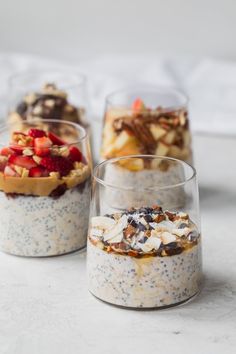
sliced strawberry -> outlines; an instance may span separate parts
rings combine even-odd
[[[7,165],[4,170],[4,175],[6,176],[15,177],[19,177],[19,175],[11,166]]]
[[[37,138],[44,137],[46,136],[46,132],[42,130],[33,128],[32,128],[28,131],[28,135],[32,137],[33,138]]]
[[[143,110],[144,108],[145,110],[145,106],[143,101],[139,98],[138,98],[133,102],[132,106],[132,110],[135,112],[139,112]]]
[[[71,148],[70,146],[69,152],[69,156],[71,160],[71,161],[76,162],[81,162],[82,158],[82,154],[78,148],[74,146],[72,146]]]
[[[53,133],[51,132],[49,132],[48,135],[49,139],[52,141],[53,145],[57,145],[59,146],[67,144],[59,137]]]
[[[12,154],[14,154],[14,152],[11,148],[7,147],[5,147],[1,149],[0,154],[0,155],[4,156],[8,156]]]
[[[42,157],[48,155],[50,152],[50,148],[52,145],[52,141],[47,137],[43,137],[39,138],[35,138],[34,143],[35,154],[38,156]]]
[[[13,154],[22,155],[23,151],[24,150],[26,146],[21,146],[16,144],[12,144],[11,143],[10,148],[13,152]]]
[[[45,177],[49,175],[47,171],[46,172],[45,168],[38,166],[36,167],[34,167],[30,169],[29,173],[29,177]]]
[[[8,160],[9,163],[15,165],[25,168],[29,170],[32,168],[37,166],[36,162],[30,157],[29,156],[15,155],[11,155]]]
[[[68,174],[73,168],[73,163],[68,159],[63,157],[57,156],[53,156],[55,157],[45,157],[41,159],[40,165],[44,167],[50,172],[59,172],[61,176],[64,176]]]

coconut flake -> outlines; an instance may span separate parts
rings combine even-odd
[[[176,240],[176,236],[168,232],[163,232],[161,236],[161,237],[163,244],[167,244],[173,242],[177,241]]]

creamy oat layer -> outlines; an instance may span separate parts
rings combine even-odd
[[[9,120],[15,124],[20,123],[23,121],[28,121],[36,118],[47,119],[53,119],[64,120],[80,124],[84,126],[87,126],[84,120],[84,108],[78,108],[73,105],[68,101],[68,97],[66,92],[59,89],[55,84],[51,83],[46,83],[40,92],[32,92],[27,94],[17,106],[9,115]]]
[[[13,132],[9,146],[3,147],[0,151],[0,213],[1,217],[0,230],[0,249],[9,253],[22,256],[41,257],[64,254],[80,249],[86,245],[86,240],[88,224],[90,193],[90,168],[84,156],[77,146],[68,144],[52,132],[31,128],[27,133]]]
[[[180,159],[188,162],[192,162],[191,142],[191,138],[189,130],[189,125],[188,114],[185,109],[167,110],[163,108],[152,109],[146,108],[141,100],[136,100],[132,108],[128,109],[112,109],[108,111],[105,117],[103,133],[103,141],[101,155],[102,159],[131,155],[144,154],[151,154],[161,156],[167,156]],[[126,167],[132,170],[142,169],[143,165],[137,166],[129,163]],[[136,103],[140,101],[138,108]]]
[[[94,295],[103,300],[117,305],[129,307],[157,307],[168,306],[183,302],[195,295],[200,290],[201,270],[201,251],[200,236],[195,224],[190,219],[186,213],[164,211],[159,207],[134,209],[121,214],[115,214],[92,218],[88,242],[88,267],[89,289]]]

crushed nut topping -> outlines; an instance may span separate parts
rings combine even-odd
[[[133,208],[120,213],[101,216],[93,217],[91,221],[91,225],[89,233],[89,238],[91,242],[108,252],[112,252],[125,255],[140,257],[149,255],[162,257],[176,255],[192,247],[198,243],[200,236],[196,225],[192,222],[187,213],[179,212],[165,211],[159,206],[151,207]]]

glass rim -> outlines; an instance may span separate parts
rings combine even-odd
[[[32,119],[34,120],[27,121],[23,121],[20,123],[28,125],[29,123],[29,128],[30,130],[30,125],[36,125],[39,123],[49,123],[66,124],[75,128],[79,130],[83,134],[82,136],[71,143],[66,143],[62,145],[59,146],[59,148],[68,147],[75,145],[82,142],[83,141],[87,138],[88,134],[86,130],[80,125],[76,123],[63,120],[53,119]],[[16,125],[13,123],[2,123],[4,124],[0,124],[0,147],[5,147],[6,145],[1,143],[1,133],[9,127]],[[26,149],[33,150],[34,148],[35,147],[27,146],[22,146],[22,150]],[[53,147],[50,147],[49,150],[53,150]],[[21,148],[21,146],[19,146],[19,151]],[[16,131],[20,133],[22,132],[18,131]]]
[[[115,104],[110,100],[116,95],[128,93],[132,93],[136,91],[140,91],[140,93],[148,93],[148,92],[160,94],[174,94],[179,97],[183,100],[183,104],[171,105],[163,108],[170,110],[168,109],[174,109],[187,108],[187,107],[189,103],[189,96],[182,90],[178,87],[172,86],[157,85],[159,86],[149,85],[145,85],[141,86],[140,84],[137,85],[127,86],[114,91],[113,91],[107,95],[105,99],[106,105],[110,105],[117,108],[126,108],[126,106],[121,104]],[[132,111],[131,107],[130,110]]]
[[[79,79],[77,83],[69,84],[64,85],[59,88],[64,90],[76,87],[86,83],[87,82],[87,78],[85,74],[65,68],[57,68],[59,69],[53,68],[48,67],[46,68],[30,69],[28,70],[16,71],[11,75],[9,76],[8,81],[8,86],[12,89],[15,84],[14,80],[19,80],[25,78],[23,77],[28,77],[32,76],[38,77],[45,74],[52,75],[57,74],[64,75],[73,76]],[[18,85],[22,84],[20,82],[16,81]]]
[[[129,191],[135,191],[135,187],[123,187],[113,184],[105,182],[104,180],[100,178],[96,175],[100,168],[106,165],[111,164],[118,162],[122,160],[136,158],[134,159],[141,158],[149,158],[153,160],[156,159],[169,161],[176,162],[181,165],[184,166],[188,167],[191,171],[192,172],[190,176],[182,182],[177,183],[164,186],[156,187],[151,187],[140,189],[139,187],[139,191],[154,191],[165,190],[180,187],[185,185],[189,182],[196,178],[197,174],[196,170],[193,166],[186,162],[185,161],[170,157],[166,156],[150,155],[144,155],[140,154],[142,155],[130,155],[119,157],[108,159],[101,162],[95,166],[92,172],[92,178],[105,187],[107,187],[120,190]]]

